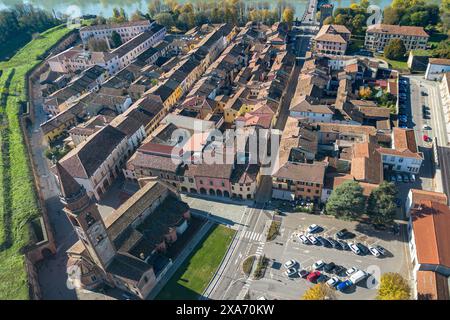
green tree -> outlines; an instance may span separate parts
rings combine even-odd
[[[319,283],[306,290],[301,299],[304,300],[336,300],[336,296],[335,293],[330,287],[323,283]]]
[[[409,300],[411,297],[411,289],[407,282],[400,274],[396,273],[386,273],[381,276],[379,289],[378,290],[378,294],[376,298],[378,300]]]
[[[156,15],[154,18],[158,24],[160,24],[164,26],[169,30],[174,26],[174,20],[171,14],[166,12],[164,12]]]
[[[384,55],[387,59],[396,60],[403,60],[405,57],[406,52],[406,48],[402,40],[400,39],[393,39],[389,41],[389,43],[385,46],[384,51]]]
[[[432,54],[433,57],[438,58],[446,58],[450,59],[450,40],[446,40],[439,43],[435,49],[433,49]]]
[[[361,34],[364,33],[364,28],[366,23],[366,19],[365,15],[361,14],[358,14],[354,16],[351,22],[352,26],[352,32],[357,34]]]
[[[383,22],[386,24],[398,24],[398,23],[400,19],[399,11],[396,9],[391,7],[387,7],[384,9],[383,16]]]
[[[105,40],[100,39],[90,38],[87,43],[88,47],[89,50],[95,52],[106,52],[109,50],[108,45]]]
[[[112,46],[115,48],[119,47],[122,43],[122,41],[121,37],[116,31],[112,31],[111,38]]]
[[[368,200],[367,207],[367,212],[371,219],[373,223],[380,224],[391,224],[395,218],[396,210],[395,198],[397,193],[397,190],[394,184],[389,182],[384,181],[375,189],[371,193]]]
[[[361,186],[355,181],[346,181],[334,189],[328,200],[326,204],[326,212],[338,218],[349,219],[354,219],[361,216],[364,211],[365,207],[365,198],[363,194],[363,190]]]
[[[131,21],[136,21],[145,20],[145,16],[144,15],[141,11],[137,10],[132,14],[131,19]]]

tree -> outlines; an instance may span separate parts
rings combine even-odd
[[[115,48],[119,47],[122,43],[122,41],[121,37],[116,31],[112,31],[111,37],[111,41],[114,48]]]
[[[365,206],[365,198],[363,194],[363,190],[361,186],[355,181],[346,181],[334,189],[328,200],[326,204],[326,212],[338,218],[350,219],[354,219],[360,216],[364,212]]]
[[[389,41],[389,43],[385,46],[384,51],[384,55],[387,59],[396,60],[403,60],[405,57],[406,52],[406,48],[402,40],[400,39],[393,39]]]
[[[324,26],[325,25],[333,24],[334,22],[334,18],[331,16],[327,17],[323,22]]]
[[[334,291],[324,283],[319,283],[314,286],[310,288],[306,291],[302,297],[302,300],[336,300],[336,297]]]
[[[144,15],[141,11],[137,10],[132,14],[131,19],[131,21],[138,21],[143,20],[145,19]]]
[[[173,25],[174,27],[174,21],[172,15],[169,13],[163,12],[165,13],[160,13],[158,14],[154,17],[157,23],[162,25],[166,27],[169,30]]]
[[[367,207],[367,212],[371,219],[373,223],[380,224],[389,224],[393,222],[396,212],[396,208],[395,199],[397,192],[397,190],[394,184],[389,182],[384,181],[375,189],[371,193],[368,200]]]
[[[351,22],[352,26],[352,32],[355,33],[360,34],[364,33],[363,26],[364,28],[366,23],[366,19],[365,15],[361,14],[358,14],[354,16]]]
[[[282,21],[288,23],[289,27],[293,25],[292,24],[294,19],[294,12],[293,8],[289,7],[288,7],[284,9],[282,16]]]
[[[107,52],[109,48],[108,49],[108,45],[105,40],[100,39],[90,38],[87,44],[90,51],[97,52]]]
[[[384,10],[383,15],[383,22],[386,24],[398,24],[398,23],[400,19],[400,15],[398,10],[394,8],[390,7],[386,7]]]
[[[372,96],[372,91],[370,87],[364,87],[359,90],[359,97],[364,100],[367,100],[371,98]]]
[[[378,290],[378,294],[376,298],[378,300],[409,300],[411,297],[411,291],[410,287],[407,282],[400,274],[396,273],[386,273],[381,276],[379,289]]]
[[[450,40],[446,40],[448,41],[441,41],[437,46],[432,52],[432,56],[436,58],[449,58],[450,60]]]

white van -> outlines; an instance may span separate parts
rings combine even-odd
[[[367,277],[367,273],[365,271],[361,270],[358,271],[350,276],[349,279],[353,284],[356,284]]]

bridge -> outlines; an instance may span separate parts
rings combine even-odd
[[[316,17],[317,13],[318,0],[309,0],[304,13],[301,20],[300,21],[301,25],[318,26],[319,24]]]

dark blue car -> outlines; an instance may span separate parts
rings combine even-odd
[[[343,291],[345,290],[352,285],[354,284],[349,280],[347,280],[341,283],[337,286],[337,289],[342,292]]]

